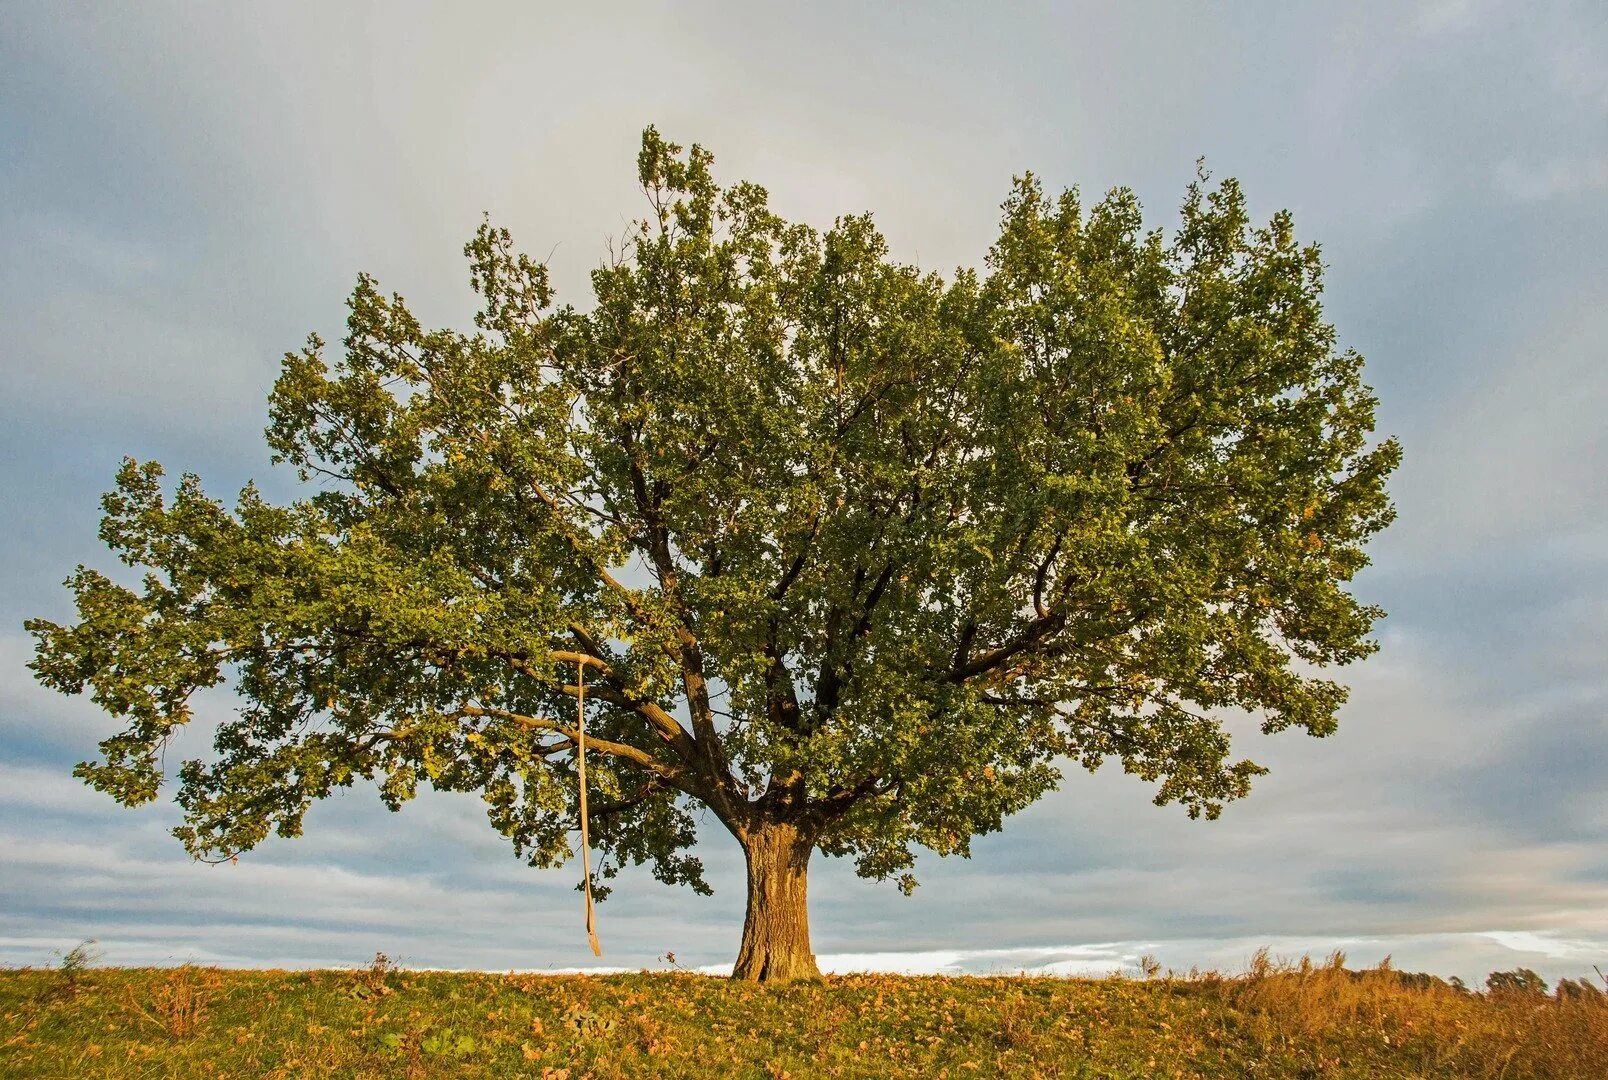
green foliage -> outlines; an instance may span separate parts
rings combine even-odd
[[[1346,691],[1320,670],[1367,656],[1378,611],[1347,593],[1367,539],[1392,519],[1383,482],[1400,457],[1395,442],[1370,443],[1376,401],[1320,311],[1321,260],[1282,213],[1255,227],[1236,182],[1192,185],[1173,235],[1144,230],[1135,196],[1119,189],[1086,210],[1075,191],[1051,198],[1031,176],[1016,180],[985,270],[941,276],[895,262],[869,216],[842,217],[825,233],[780,219],[756,185],[716,186],[707,151],[685,151],[647,130],[638,164],[650,211],[620,255],[593,273],[591,307],[557,306],[547,272],[487,223],[465,249],[480,307],[473,333],[428,329],[366,275],[358,279],[339,351],[316,338],[285,359],[270,401],[269,445],[310,487],[306,498],[276,507],[249,486],[227,507],[187,473],[169,491],[159,464],[126,460],[106,501],[101,537],[136,574],[125,582],[82,567],[70,579],[80,619],[70,626],[34,619],[36,677],[63,693],[85,693],[124,724],[76,774],[129,806],[158,796],[166,746],[197,691],[230,682],[243,704],[215,733],[215,752],[178,767],[179,838],[197,858],[231,858],[272,834],[296,836],[311,802],[366,780],[394,810],[424,785],[483,794],[491,821],[534,866],[563,862],[575,820],[575,665],[587,663],[593,823],[607,878],[628,862],[704,890],[691,812],[704,805],[738,837],[783,822],[868,875],[910,886],[914,848],[954,854],[1056,785],[1066,759],[1092,770],[1109,759],[1156,786],[1155,801],[1213,817],[1263,770],[1232,755],[1223,717],[1240,709],[1264,727],[1330,734]]]
[[[1509,971],[1496,971],[1489,974],[1486,981],[1487,990],[1492,994],[1539,998],[1546,995],[1548,988],[1546,981],[1531,969],[1520,968]]]
[[[424,1054],[439,1057],[453,1056],[460,1057],[473,1054],[478,1046],[473,1036],[456,1032],[451,1029],[444,1029],[424,1036],[419,1043],[419,1049]]]
[[[1557,983],[1554,994],[1559,1001],[1571,1000],[1598,1003],[1604,999],[1604,993],[1591,980],[1584,978],[1573,980],[1563,977]]]

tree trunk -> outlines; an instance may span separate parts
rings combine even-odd
[[[810,944],[806,895],[807,864],[813,847],[813,841],[788,824],[768,824],[755,827],[743,841],[747,865],[747,910],[738,957],[732,975],[734,979],[764,982],[780,982],[821,977]]]

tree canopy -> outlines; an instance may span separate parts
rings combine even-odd
[[[76,570],[77,624],[30,620],[40,681],[92,700],[125,723],[76,774],[129,806],[158,797],[166,746],[200,689],[231,683],[242,704],[205,753],[177,768],[178,837],[197,858],[232,858],[273,834],[297,836],[310,803],[363,779],[397,809],[423,785],[483,794],[491,822],[533,866],[558,866],[574,853],[577,665],[586,665],[592,827],[604,877],[645,862],[661,880],[706,889],[694,846],[699,806],[733,832],[750,856],[750,929],[762,938],[768,905],[803,907],[803,866],[811,849],[853,858],[861,874],[910,886],[915,848],[953,855],[1055,786],[1067,761],[1092,769],[1109,760],[1154,785],[1154,801],[1213,817],[1263,770],[1232,754],[1223,716],[1243,709],[1266,731],[1332,732],[1346,689],[1322,670],[1367,656],[1378,611],[1348,593],[1369,537],[1392,519],[1384,481],[1400,457],[1394,440],[1372,441],[1376,400],[1322,312],[1320,251],[1297,241],[1287,212],[1253,225],[1238,184],[1199,177],[1172,232],[1145,229],[1135,195],[1120,188],[1086,209],[1075,190],[1051,197],[1031,175],[1014,181],[986,267],[941,276],[895,261],[869,215],[842,217],[826,232],[781,219],[755,184],[716,185],[707,151],[673,145],[648,128],[637,164],[649,211],[621,250],[591,274],[591,306],[558,306],[546,267],[517,252],[508,233],[485,223],[465,249],[479,306],[474,330],[428,329],[367,275],[358,278],[341,349],[315,338],[286,358],[270,399],[269,446],[307,482],[307,497],[275,506],[249,485],[229,507],[187,473],[169,489],[159,464],[126,460],[105,503],[101,537],[140,579]],[[804,928],[801,960],[758,956],[801,948],[783,932],[738,974],[779,978],[813,969]],[[779,845],[789,872],[773,880],[755,853]]]

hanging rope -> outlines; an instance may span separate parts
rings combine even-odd
[[[585,922],[589,945],[595,956],[602,956],[602,950],[595,931],[595,916],[591,887],[585,759],[584,663],[577,662],[577,759],[579,794],[579,814],[582,848],[585,902]]]

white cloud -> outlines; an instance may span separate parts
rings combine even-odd
[[[1555,934],[1522,931],[1491,931],[1483,935],[1508,949],[1518,952],[1540,954],[1551,960],[1575,961],[1583,964],[1601,959],[1608,945],[1601,937],[1594,939],[1564,939]]]

